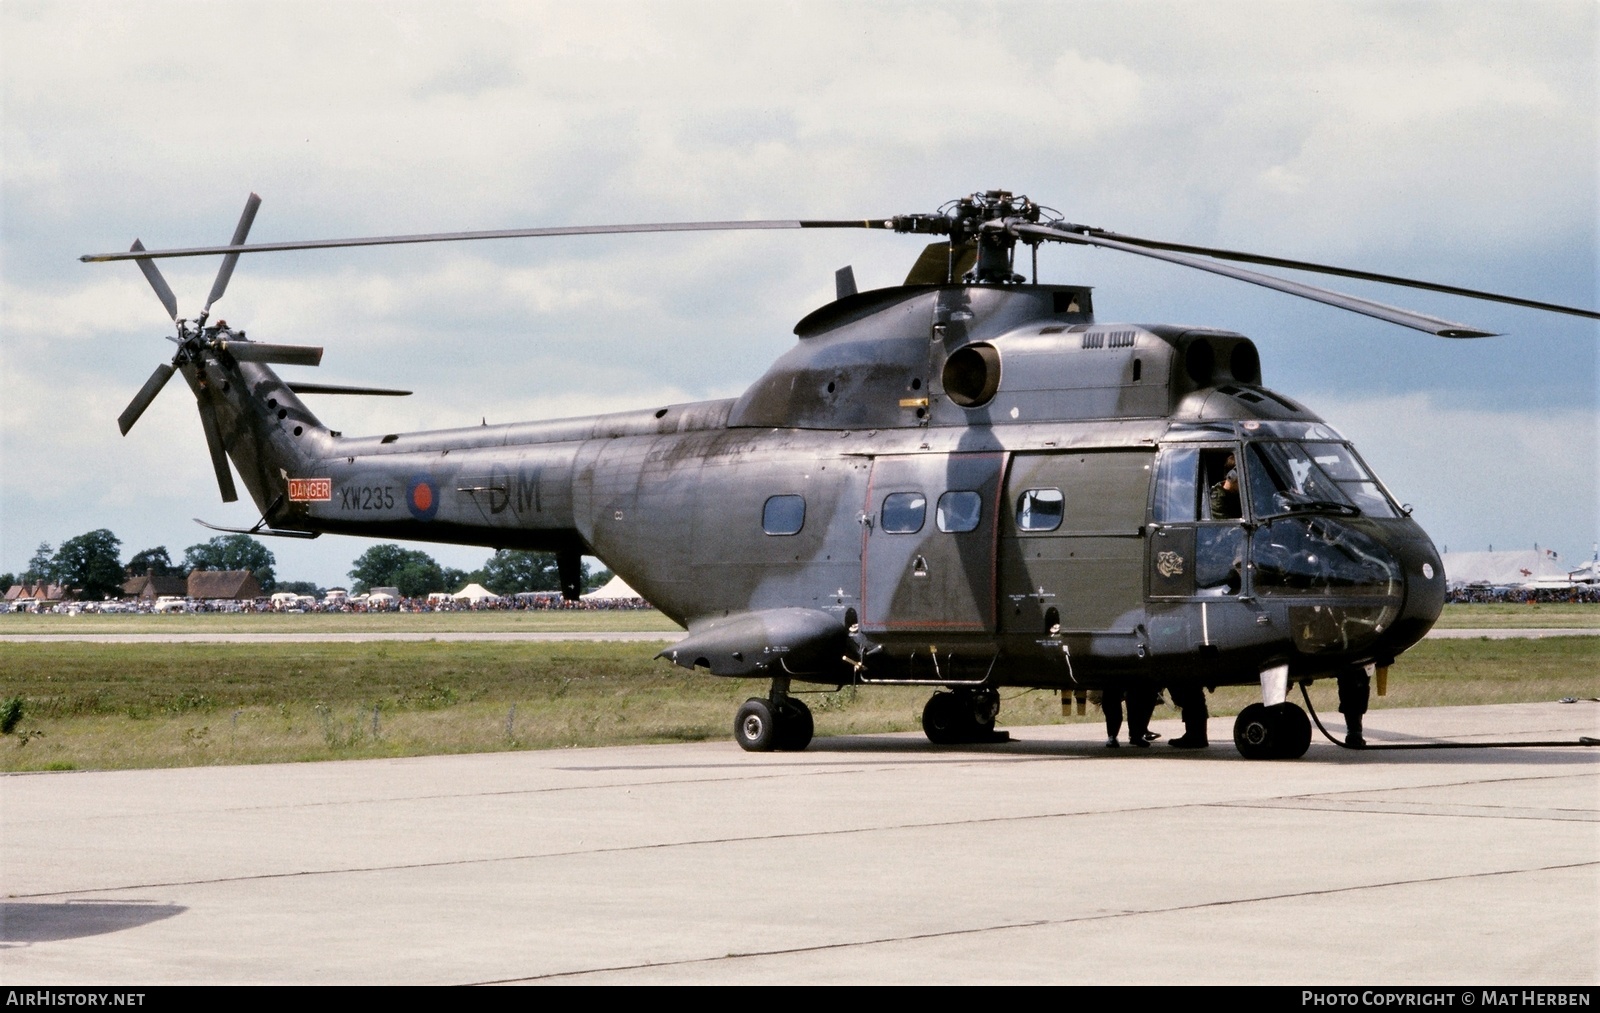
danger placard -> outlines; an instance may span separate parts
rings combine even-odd
[[[299,502],[331,501],[331,478],[290,478],[289,482],[288,497],[290,501]]]

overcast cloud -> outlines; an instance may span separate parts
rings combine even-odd
[[[1595,307],[1597,282],[1597,56],[1600,22],[1594,3],[601,4],[37,3],[5,0],[0,18],[0,570],[22,570],[36,545],[109,526],[132,552],[162,543],[175,553],[209,535],[188,518],[245,526],[257,519],[248,503],[220,504],[193,405],[174,385],[124,439],[115,417],[169,347],[164,311],[131,264],[80,265],[83,252],[224,242],[250,190],[265,199],[251,240],[684,219],[887,216],[993,186],[1025,192],[1076,220],[1136,234],[1320,260]],[[312,407],[333,427],[355,433],[580,414],[737,394],[792,342],[792,322],[832,296],[832,270],[851,262],[864,288],[898,283],[922,244],[906,236],[772,233],[551,240],[255,256],[241,263],[219,313],[260,339],[326,344],[319,380],[414,388],[408,400],[320,398]],[[1046,278],[1094,285],[1100,319],[1215,324],[1255,336],[1268,384],[1308,403],[1350,436],[1442,547],[1548,545],[1583,559],[1597,537],[1597,327],[1590,321],[1350,283],[1334,287],[1507,333],[1477,342],[1440,340],[1229,281],[1098,251],[1048,250],[1040,258]],[[339,584],[367,541],[333,538],[274,545],[280,578]],[[186,315],[204,300],[216,263],[163,265]],[[449,565],[477,566],[486,550],[428,548]]]

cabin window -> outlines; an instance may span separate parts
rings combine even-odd
[[[1016,515],[1018,529],[1025,531],[1054,531],[1061,525],[1064,511],[1064,496],[1058,488],[1025,490],[1018,498]]]
[[[898,492],[887,495],[883,501],[881,513],[881,526],[884,531],[890,533],[915,533],[921,530],[925,522],[926,498],[921,492]]]
[[[981,498],[976,491],[948,491],[941,495],[936,508],[936,521],[940,531],[950,533],[961,533],[973,531],[978,527],[981,519]]]
[[[763,531],[769,535],[795,535],[802,529],[805,515],[805,502],[803,496],[792,494],[770,496],[766,501],[763,511]]]

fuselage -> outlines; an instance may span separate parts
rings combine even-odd
[[[353,438],[326,429],[268,367],[219,361],[185,371],[198,395],[217,399],[229,456],[272,525],[311,531],[595,555],[691,633],[688,663],[725,675],[781,674],[831,684],[846,680],[1088,688],[1133,672],[1166,682],[1254,683],[1265,668],[1288,664],[1291,678],[1310,678],[1356,664],[1386,664],[1425,634],[1443,607],[1443,571],[1433,546],[1333,428],[1299,404],[1262,386],[1256,348],[1240,335],[1203,329],[1094,323],[1087,290],[1056,286],[912,286],[848,296],[801,321],[799,342],[741,397],[575,419]]]

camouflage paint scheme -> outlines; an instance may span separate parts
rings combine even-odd
[[[1095,323],[1087,288],[1020,284],[917,284],[846,295],[798,323],[799,341],[739,398],[564,420],[360,437],[329,431],[269,367],[220,352],[179,366],[197,397],[215,405],[223,446],[272,528],[557,552],[574,596],[580,554],[594,554],[691,634],[668,656],[719,675],[845,683],[906,681],[948,686],[1093,688],[1131,674],[1166,684],[1255,684],[1264,670],[1286,664],[1292,681],[1359,665],[1386,665],[1424,635],[1443,609],[1444,571],[1429,537],[1401,510],[1310,509],[1224,521],[1157,519],[1155,474],[1182,449],[1244,455],[1248,439],[1344,441],[1306,408],[1261,386],[1259,358],[1250,340],[1227,331]],[[1204,588],[1195,583],[1197,544],[1234,552],[1236,587]],[[763,509],[772,496],[803,496],[804,520],[795,534],[766,534]],[[1023,497],[1038,489],[1060,490],[1055,529],[1019,528]],[[937,503],[950,490],[982,505],[972,530],[943,531]],[[1364,583],[1316,578],[1316,559],[1333,554],[1386,577]],[[925,509],[918,531],[888,530],[885,497]],[[1271,556],[1275,583],[1258,588],[1258,560]]]

